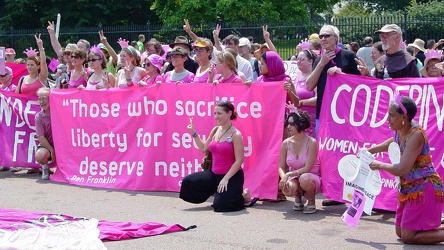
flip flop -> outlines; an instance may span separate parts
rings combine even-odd
[[[317,211],[316,209],[316,205],[308,205],[304,208],[303,213],[306,214],[312,214],[316,212]]]
[[[293,208],[291,208],[295,211],[303,211],[304,209],[304,204],[302,203],[294,202]]]
[[[250,202],[244,204],[245,207],[250,207],[254,206],[259,199],[260,198],[254,198],[250,200]]]

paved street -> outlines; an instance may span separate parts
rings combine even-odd
[[[185,227],[196,225],[197,229],[157,236],[116,242],[105,242],[107,249],[283,249],[427,249],[443,249],[444,244],[432,246],[408,246],[399,241],[394,232],[394,212],[377,211],[371,216],[364,216],[353,230],[341,220],[341,215],[346,209],[345,205],[321,207],[322,195],[317,195],[318,212],[309,216],[292,210],[292,201],[273,203],[260,201],[253,207],[240,212],[226,213],[213,213],[210,201],[200,205],[190,204],[179,199],[177,193],[163,192],[141,192],[99,189],[75,186],[40,180],[40,175],[21,173],[0,172],[0,207],[15,209],[53,213],[60,213],[81,217],[92,217],[112,221],[126,221],[139,222],[150,221],[163,223],[168,225],[179,224]]]

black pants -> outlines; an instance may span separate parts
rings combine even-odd
[[[187,176],[183,179],[179,197],[185,201],[196,204],[205,202],[211,195],[215,194],[213,205],[212,205],[215,212],[225,212],[238,211],[244,209],[244,200],[242,195],[243,191],[244,175],[243,171],[241,168],[235,175],[231,177],[228,183],[227,190],[222,193],[218,193],[217,190],[218,185],[225,175],[217,175],[210,171],[197,172]]]

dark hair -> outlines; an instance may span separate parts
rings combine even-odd
[[[417,112],[417,107],[415,102],[409,97],[403,96],[401,100],[401,103],[405,108],[407,112],[408,120],[411,121],[415,116]],[[404,114],[404,113],[400,107],[395,103],[394,103],[397,107],[396,111],[400,114]]]
[[[230,116],[230,120],[233,120],[237,118],[237,113],[234,109],[234,105],[231,102],[224,100],[220,101],[218,101],[215,106],[222,107],[225,112],[228,113],[230,111],[232,111],[232,115]]]
[[[78,56],[83,59],[86,59],[86,52],[80,49],[75,49],[71,54],[71,56]]]
[[[373,44],[374,49],[375,48],[381,53],[385,52],[384,51],[382,47],[382,43],[383,42],[379,41]]]
[[[356,42],[351,42],[350,45],[353,52],[354,50],[355,54],[359,49],[360,47],[358,43]]]
[[[314,63],[314,62],[317,57],[316,54],[315,54],[310,50],[303,50],[300,52],[303,52],[309,60],[312,60],[312,67]]]
[[[262,53],[261,56],[262,58],[266,65],[266,62],[267,64],[266,53]]]
[[[145,49],[146,49],[151,46],[154,46],[156,50],[156,53],[161,56],[162,56],[166,53],[165,52],[160,42],[154,38],[151,38],[145,45]]]
[[[296,126],[296,128],[299,133],[302,131],[304,131],[309,128],[311,124],[310,117],[308,112],[304,110],[298,110],[298,114],[293,112],[288,115],[286,120],[286,124],[288,124],[288,121],[291,116],[293,119],[293,121]]]
[[[230,41],[231,40],[233,40],[234,44],[237,45],[239,44],[239,37],[235,35],[231,34],[232,35],[229,35],[224,39],[226,43]]]
[[[435,39],[429,39],[426,44],[426,48],[429,49],[433,49],[433,45],[434,46],[436,42],[435,43]]]
[[[367,46],[372,44],[373,42],[373,41],[372,37],[367,36],[367,37],[364,38],[364,45]]]

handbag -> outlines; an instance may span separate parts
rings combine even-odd
[[[210,171],[212,168],[212,154],[208,149],[204,157],[203,158],[201,165],[201,168],[205,171]]]

